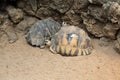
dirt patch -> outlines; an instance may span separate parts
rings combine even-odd
[[[6,46],[0,48],[0,80],[76,80],[80,79],[81,80],[120,80],[120,67],[119,69],[120,63],[120,55],[115,52],[111,46],[113,46],[113,44],[108,45],[110,46],[104,47],[100,47],[99,45],[99,41],[101,40],[94,40],[96,52],[95,52],[88,56],[67,57],[64,57],[58,54],[52,54],[47,48],[45,49],[40,49],[37,47],[33,47],[27,44],[26,41],[23,36],[15,43],[11,44],[5,44]]]

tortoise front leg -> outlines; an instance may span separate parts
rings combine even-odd
[[[57,53],[55,50],[55,48],[52,44],[50,47],[50,51],[55,54]]]

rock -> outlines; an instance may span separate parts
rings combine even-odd
[[[8,6],[6,9],[9,15],[11,20],[15,23],[19,23],[22,19],[23,20],[24,15],[22,10],[21,9],[17,9],[11,6]]]
[[[8,19],[6,19],[2,25],[1,24],[0,28],[6,32],[10,30],[13,30],[13,23]]]
[[[36,13],[36,16],[42,19],[43,19],[47,18],[51,16],[56,16],[54,15],[58,14],[53,12],[47,8],[42,7],[38,9]]]
[[[36,12],[37,8],[38,8],[37,5],[37,0],[29,0],[30,4],[32,8],[32,10]]]
[[[87,8],[89,4],[89,1],[87,0],[74,0],[74,4],[73,2],[71,9],[72,7],[72,10],[76,13],[80,13],[82,10],[83,9]]]
[[[82,22],[82,20],[80,16],[81,15],[76,15],[74,11],[72,10],[71,10],[67,12],[66,13],[61,19],[63,19],[61,20],[69,24],[79,26],[80,22]]]
[[[14,30],[12,22],[10,20],[6,20],[1,27],[2,31],[5,31],[3,32],[7,35],[9,43],[13,43],[18,40],[18,38]]]
[[[101,5],[97,6],[99,5],[90,5],[88,6],[88,10],[84,12],[83,11],[81,16],[83,20],[83,24],[87,25],[86,26],[86,29],[92,34],[96,37],[107,37],[113,39],[117,38],[116,37],[116,34],[117,32],[120,28],[120,5],[116,2],[112,2],[104,0],[101,0],[102,4],[101,2]],[[88,0],[91,1],[97,1],[95,0]],[[99,3],[100,0],[98,0]],[[96,2],[95,4],[97,4]],[[107,2],[104,2],[105,1]]]
[[[117,36],[117,39],[114,43],[114,48],[116,51],[117,52],[120,54],[120,30]]]
[[[35,11],[33,11],[31,6],[29,0],[18,0],[17,5],[17,6],[27,13],[27,14],[31,15],[35,15]],[[33,1],[34,1],[35,0],[33,0]]]
[[[73,5],[74,0],[52,0],[52,2],[49,7],[55,10],[56,10],[61,13],[65,13],[70,10],[70,9]]]
[[[23,10],[29,15],[35,16],[39,18],[44,19],[51,16],[52,13],[53,15],[54,12],[49,9],[47,9],[51,7],[47,7],[50,5],[51,1],[52,0],[45,0],[41,1],[37,0],[19,0],[17,6]],[[54,14],[54,15],[55,15],[56,14]]]
[[[104,36],[109,37],[107,38],[115,39],[116,38],[116,34],[117,32],[120,28],[120,26],[117,24],[110,23],[106,23],[103,29],[103,32]],[[113,28],[113,26],[114,26],[114,27]]]
[[[107,23],[109,21],[111,21],[113,23],[119,23],[120,19],[120,5],[116,2],[111,2],[107,1],[109,2],[103,4],[103,6],[99,6],[93,5],[88,7],[88,12],[87,13],[92,16],[96,19],[102,22]]]
[[[24,17],[24,20],[23,20],[19,23],[16,25],[15,30],[19,32],[22,31],[23,32],[29,27],[37,21],[37,19],[33,17]]]
[[[99,43],[100,46],[102,47],[106,47],[110,45],[112,41],[112,40],[105,37],[101,37]]]
[[[98,20],[104,23],[108,22],[107,21],[106,14],[104,10],[103,10],[101,6],[91,5],[88,7],[87,15],[88,14]]]
[[[98,22],[93,18],[89,16],[85,13],[82,13],[81,18],[82,16],[83,21],[84,22],[82,23],[86,25],[86,29],[92,34],[96,36],[94,37],[100,37],[104,36],[102,28],[103,28],[103,25]]]
[[[88,7],[87,15],[88,14],[92,16],[96,19],[102,22],[107,23],[109,21],[111,21],[113,23],[119,23],[120,17],[120,5],[118,3],[114,2],[109,2],[108,0],[108,2],[103,4],[103,6],[91,5]]]
[[[7,32],[8,39],[9,43],[13,43],[17,41],[18,39],[17,34],[16,34],[13,32]]]
[[[107,37],[113,39],[115,39],[117,31],[118,29],[119,31],[120,27],[118,24],[108,23],[110,22],[106,23],[103,23],[97,20],[90,16],[86,13],[82,13],[82,16],[81,16],[83,20],[83,22],[86,26],[86,29],[92,34],[96,37]]]
[[[48,19],[40,20],[39,20],[31,26],[31,28],[27,30],[25,35],[27,42],[33,46],[39,46],[40,48],[44,48],[45,46],[45,42],[46,40],[50,40],[58,30],[60,30],[61,25],[57,22],[55,21],[51,18],[46,18]]]
[[[105,4],[103,4],[103,8],[105,13],[106,13],[106,18],[112,22],[113,23],[120,23],[119,20],[120,22],[120,5],[116,2],[108,2]]]

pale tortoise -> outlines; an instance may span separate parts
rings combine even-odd
[[[60,30],[61,26],[60,24],[51,18],[46,18],[48,19],[39,20],[35,23],[28,29],[27,29],[25,33],[25,37],[28,43],[34,46],[41,47],[39,48],[44,48],[45,46],[45,42],[46,40],[50,40],[54,34]]]

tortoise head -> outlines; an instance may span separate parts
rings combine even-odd
[[[51,41],[49,40],[45,40],[45,45],[49,47],[51,46]]]

